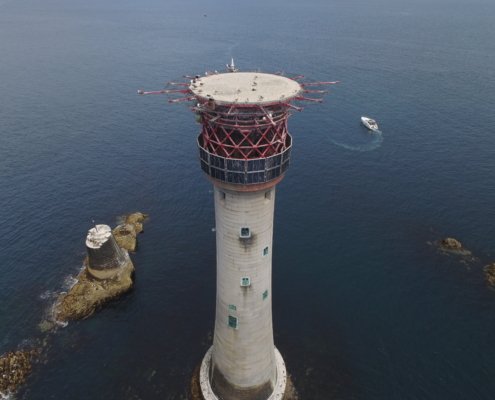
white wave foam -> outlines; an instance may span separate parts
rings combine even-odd
[[[70,275],[65,278],[63,282],[63,289],[66,290],[70,290],[78,281],[74,276]]]
[[[54,322],[56,325],[61,327],[64,328],[69,325],[67,321],[63,321],[55,320]]]
[[[2,392],[0,392],[0,400],[15,400],[12,394],[10,393],[6,393],[6,394]]]
[[[53,291],[49,290],[46,290],[46,291],[40,294],[39,297],[42,300],[47,300],[53,298],[55,298],[57,295],[57,293]]]

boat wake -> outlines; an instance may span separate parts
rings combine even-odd
[[[333,144],[343,148],[347,150],[353,151],[364,152],[372,151],[378,149],[382,144],[384,139],[381,131],[377,130],[367,135],[366,140],[361,143],[346,143],[335,139],[331,137],[329,139]]]

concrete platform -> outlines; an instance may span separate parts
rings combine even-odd
[[[193,80],[189,88],[195,95],[206,100],[213,98],[217,104],[230,104],[234,103],[241,104],[267,104],[291,99],[297,96],[301,93],[302,89],[301,85],[296,81],[279,75],[255,72],[236,72],[234,73],[223,73],[205,76]]]
[[[205,355],[201,364],[195,370],[191,382],[191,389],[190,396],[191,400],[220,400],[213,392],[209,380],[209,373],[211,358],[212,348],[210,348]],[[274,391],[266,400],[298,400],[297,394],[289,375],[287,374],[285,364],[279,351],[275,348],[275,353],[277,364],[277,379]]]

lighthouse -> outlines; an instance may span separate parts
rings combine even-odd
[[[272,318],[272,265],[274,214],[277,184],[281,182],[291,162],[292,138],[288,129],[288,119],[292,111],[302,109],[292,103],[303,101],[322,101],[315,98],[305,97],[305,93],[324,93],[308,87],[336,82],[300,83],[301,76],[292,78],[276,74],[256,72],[240,72],[232,60],[225,73],[211,73],[187,77],[190,82],[176,83],[177,89],[150,92],[138,91],[139,94],[173,93],[183,95],[170,102],[193,102],[192,110],[201,126],[197,141],[201,169],[214,187],[216,247],[216,306],[213,343],[202,360],[199,375],[201,395],[206,400],[282,400],[286,389],[287,375],[284,361],[274,342]]]

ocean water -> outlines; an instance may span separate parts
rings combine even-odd
[[[289,119],[294,145],[292,166],[277,191],[273,289],[275,338],[302,399],[481,400],[495,399],[495,292],[487,287],[481,268],[495,259],[495,34],[493,28],[495,2],[486,0],[390,0],[230,1],[0,0],[0,353],[44,340],[44,359],[17,395],[18,399],[126,400],[185,399],[192,371],[211,343],[215,295],[215,246],[212,189],[199,168],[195,138],[199,128],[185,105],[168,105],[164,97],[137,97],[136,89],[161,89],[164,83],[191,74],[222,68],[233,56],[240,69],[301,74],[315,80],[340,80],[321,105],[308,105]],[[57,292],[65,289],[82,265],[85,235],[93,220],[114,225],[117,216],[138,209],[151,215],[133,258],[137,269],[136,289],[87,320],[72,323],[50,335],[37,328]],[[446,236],[458,237],[478,258],[467,264],[457,257],[441,254],[427,243]],[[371,136],[358,124],[361,114],[377,118],[383,134]]]

